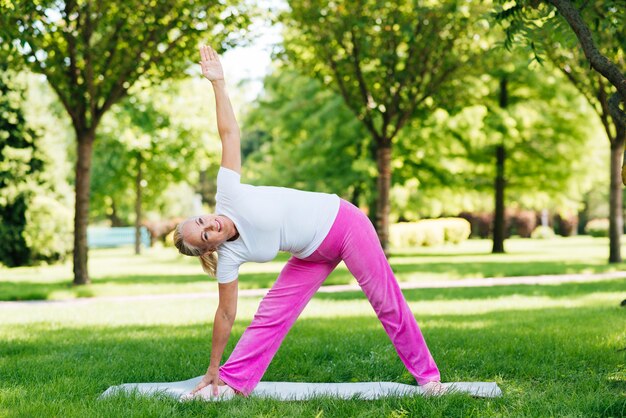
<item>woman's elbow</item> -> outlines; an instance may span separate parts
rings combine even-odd
[[[237,312],[236,308],[220,308],[218,313],[221,317],[222,319],[231,323],[234,323],[236,316]]]

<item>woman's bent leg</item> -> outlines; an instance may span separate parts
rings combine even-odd
[[[369,219],[355,207],[350,205],[345,209],[351,212],[351,216],[346,216],[346,226],[342,246],[342,258],[350,271],[354,275],[372,306],[395,347],[400,358],[409,371],[416,379],[419,385],[440,380],[440,374],[436,364],[430,353],[417,322],[404,297],[384,253],[377,235]]]
[[[292,257],[284,267],[273,286],[263,299],[251,323],[241,337],[226,363],[219,368],[219,376],[225,383],[246,396],[250,394],[261,379],[287,333],[308,302],[334,268],[338,262],[328,263],[320,263],[305,261]]]

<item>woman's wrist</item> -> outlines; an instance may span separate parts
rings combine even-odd
[[[211,84],[212,84],[214,88],[219,87],[224,87],[225,85],[225,79],[221,78],[223,79],[213,80],[211,80]]]

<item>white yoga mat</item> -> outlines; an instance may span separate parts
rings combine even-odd
[[[418,386],[389,382],[330,383],[264,382],[260,382],[250,396],[267,397],[283,401],[294,400],[305,400],[320,396],[331,396],[346,399],[350,399],[355,396],[361,399],[375,399],[387,396],[403,396],[422,395],[422,389]],[[203,376],[201,376],[184,381],[157,383],[132,383],[109,387],[99,398],[104,398],[122,392],[130,393],[135,392],[142,394],[150,395],[159,393],[167,395],[177,399],[193,390]],[[447,393],[465,393],[477,397],[500,397],[502,393],[496,382],[454,382],[442,384],[448,388]]]

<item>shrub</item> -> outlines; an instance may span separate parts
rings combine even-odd
[[[474,237],[483,238],[487,238],[490,236],[493,222],[493,214],[489,213],[466,212],[462,212],[458,217],[467,220],[470,224],[471,228],[471,232],[470,236]]]
[[[30,251],[31,261],[56,261],[62,259],[72,250],[73,240],[72,211],[69,206],[63,204],[49,195],[43,194],[38,194],[31,200],[25,214],[26,220],[23,236]]]
[[[605,218],[599,219],[594,219],[588,222],[585,228],[585,232],[590,235],[594,237],[608,237],[609,233],[609,220]]]
[[[554,218],[555,227],[556,231],[559,235],[567,237],[575,235],[578,225],[578,216],[574,214],[557,214]]]
[[[466,240],[469,238],[471,232],[471,228],[470,224],[467,220],[459,218],[444,218],[440,220],[443,224],[444,228],[445,241],[450,243],[457,244]]]
[[[515,211],[507,211],[508,230],[507,236],[518,235],[523,238],[529,238],[537,225],[536,215],[534,211],[526,210],[517,210]]]
[[[464,219],[458,218],[441,218],[439,219],[429,219],[416,222],[411,222],[394,224],[390,226],[390,242],[395,247],[435,246],[440,245],[446,242],[457,244],[467,239],[470,234],[470,223]]]
[[[26,222],[24,214],[27,208],[28,203],[25,196],[22,193],[9,204],[0,204],[0,263],[10,267],[20,266],[28,263],[30,259],[30,252],[27,246],[22,233]]]
[[[410,247],[421,246],[424,240],[423,228],[419,227],[417,222],[404,223],[392,224],[390,227],[390,241],[394,247]]]
[[[445,241],[445,232],[444,225],[437,219],[432,219],[430,220],[425,220],[418,222],[419,227],[421,227],[423,233],[423,237],[422,246],[435,246],[443,244]]]
[[[530,237],[533,239],[550,239],[555,237],[555,233],[553,229],[551,227],[547,226],[537,226],[533,231]]]

